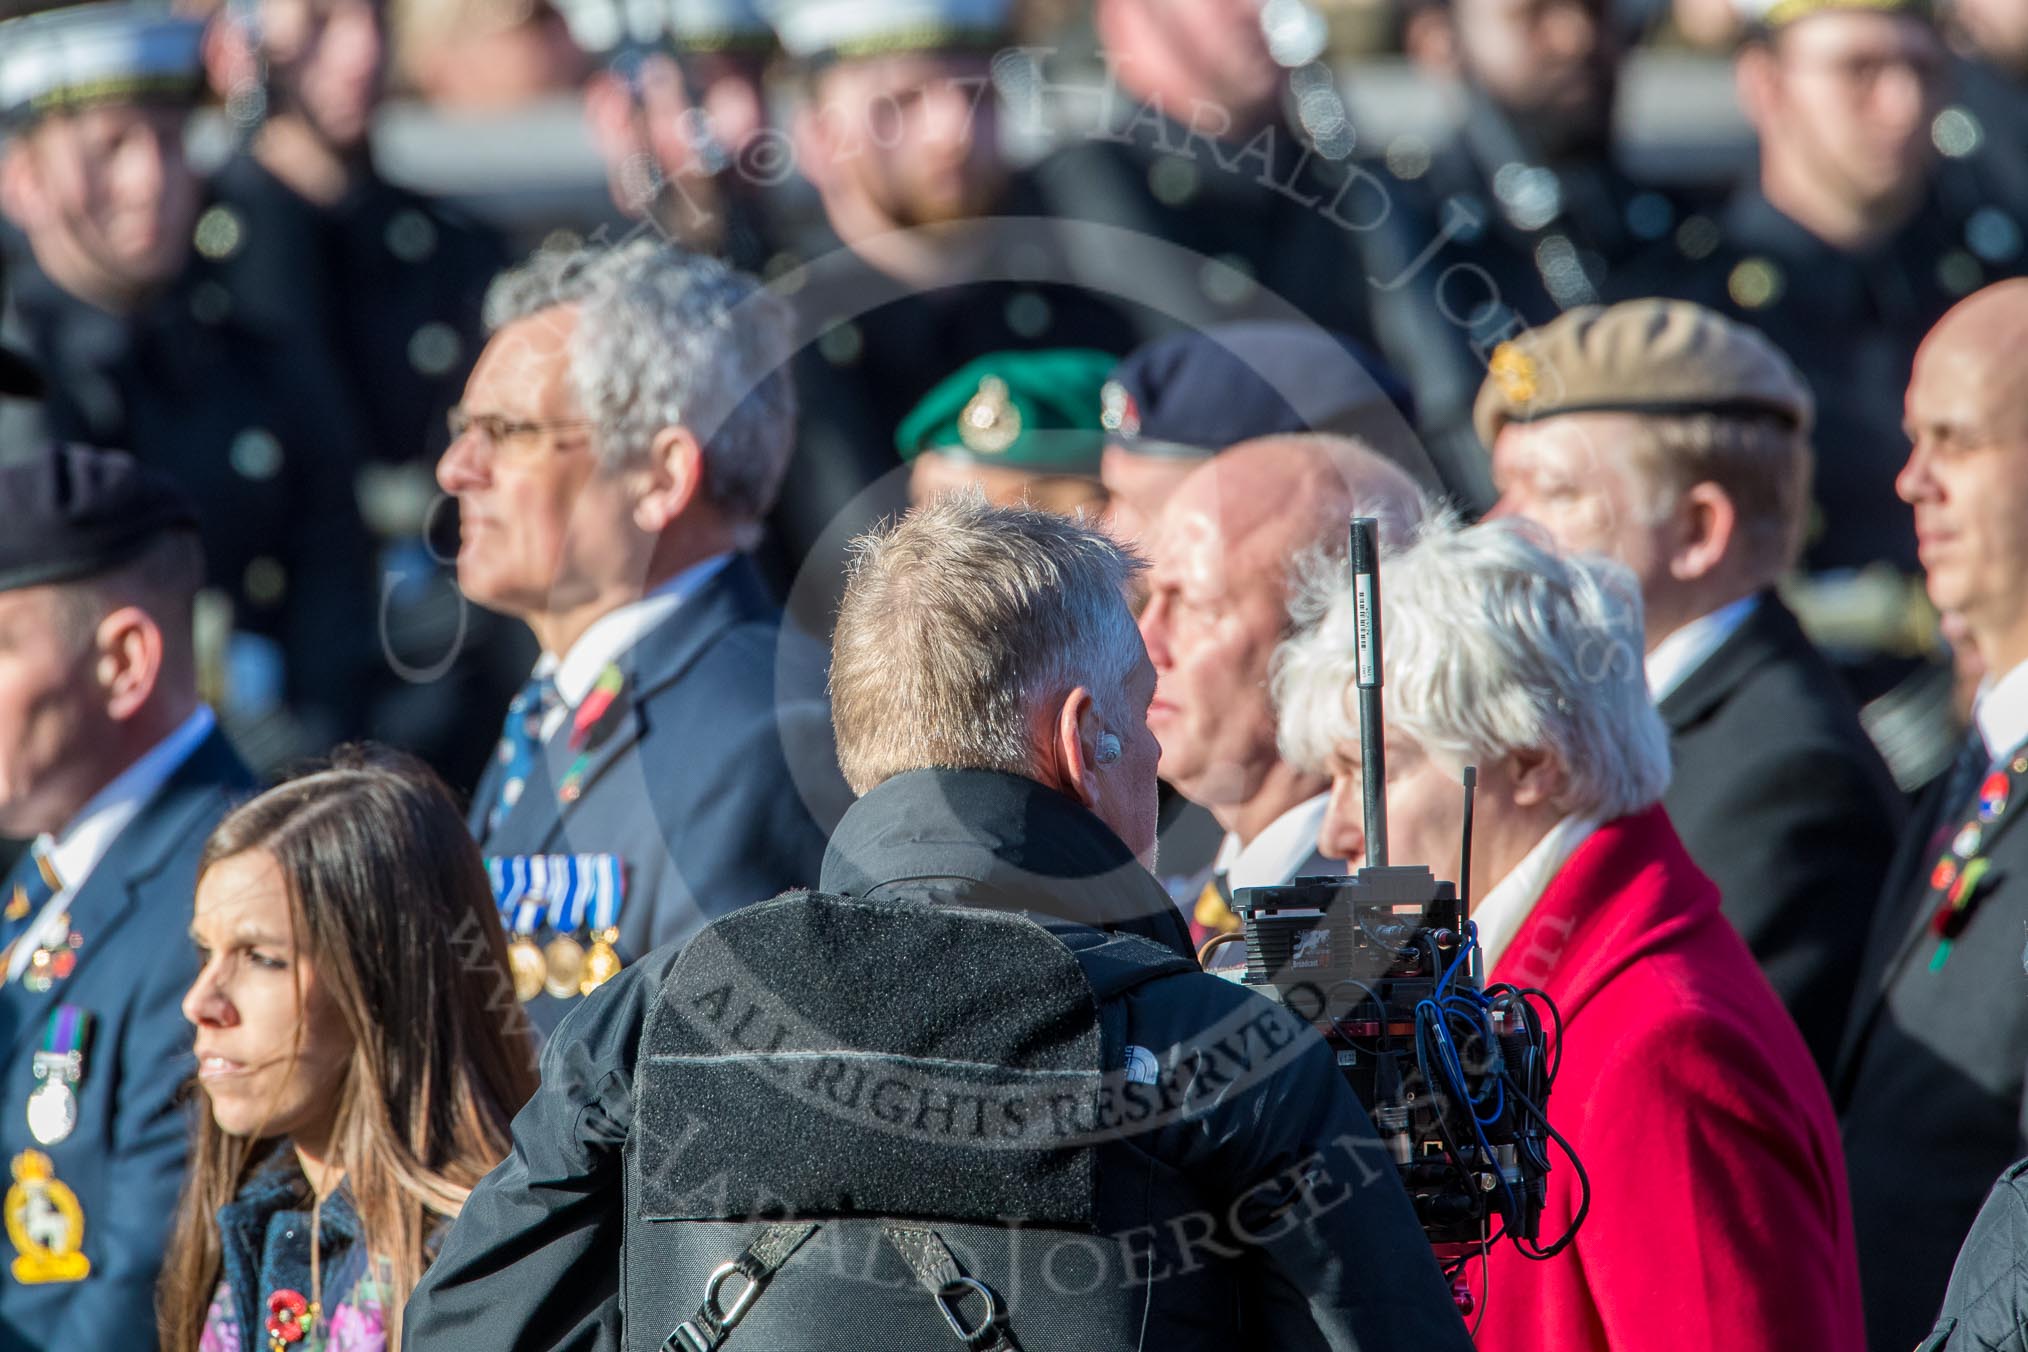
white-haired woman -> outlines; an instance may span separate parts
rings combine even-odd
[[[1547,1110],[1589,1173],[1590,1209],[1570,1250],[1539,1264],[1503,1243],[1480,1270],[1479,1352],[1863,1347],[1845,1171],[1829,1099],[1799,1033],[1718,907],[1717,892],[1686,855],[1659,803],[1669,778],[1666,735],[1644,685],[1640,597],[1631,573],[1601,558],[1561,556],[1526,522],[1500,521],[1464,530],[1440,523],[1382,566],[1390,863],[1428,863],[1442,876],[1455,874],[1463,815],[1462,767],[1479,767],[1471,901],[1491,980],[1544,991],[1561,1011],[1560,1067]],[[1364,855],[1350,594],[1342,584],[1309,588],[1297,605],[1307,626],[1277,654],[1275,685],[1285,755],[1333,775],[1334,791],[1319,848],[1358,867]],[[1546,1240],[1567,1228],[1584,1198],[1578,1171],[1557,1155],[1542,1232]]]

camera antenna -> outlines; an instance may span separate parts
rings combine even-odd
[[[1476,766],[1467,764],[1461,772],[1464,794],[1461,847],[1458,884],[1459,922],[1461,933],[1469,915],[1469,893],[1475,794],[1478,776]]]
[[[1352,566],[1355,620],[1356,685],[1358,689],[1365,838],[1365,862],[1368,867],[1387,867],[1388,861],[1382,699],[1381,635],[1379,601],[1377,518],[1355,516],[1350,526],[1350,557]]]

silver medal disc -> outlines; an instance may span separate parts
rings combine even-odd
[[[26,1114],[31,1133],[38,1142],[44,1145],[53,1145],[68,1137],[77,1125],[78,1107],[76,1098],[68,1082],[51,1077],[43,1081],[29,1096]]]

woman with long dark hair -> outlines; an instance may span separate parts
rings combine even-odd
[[[331,1347],[363,1352],[399,1346],[401,1309],[428,1262],[437,1236],[477,1181],[508,1153],[510,1120],[536,1086],[531,1041],[508,975],[505,943],[482,863],[448,794],[427,770],[383,752],[346,750],[327,768],[290,780],[240,807],[217,826],[202,855],[191,930],[203,967],[185,999],[208,1110],[200,1121],[157,1303],[165,1352],[244,1352]]]

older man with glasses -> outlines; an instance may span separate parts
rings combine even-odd
[[[800,661],[746,555],[779,488],[791,446],[796,401],[786,368],[788,319],[755,282],[713,260],[644,240],[615,248],[542,253],[496,282],[486,304],[491,337],[450,420],[454,439],[438,465],[438,483],[460,503],[459,584],[469,600],[527,623],[543,653],[508,711],[498,750],[474,796],[469,824],[485,852],[509,934],[516,992],[545,1031],[583,994],[649,948],[686,937],[713,914],[815,879],[829,822],[846,797],[831,748],[819,660]]]

